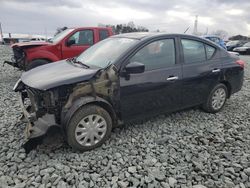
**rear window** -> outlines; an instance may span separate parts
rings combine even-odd
[[[100,30],[99,33],[99,39],[102,40],[109,37],[109,34],[107,30]]]

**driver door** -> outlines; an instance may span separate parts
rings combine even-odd
[[[62,51],[62,55],[63,59],[74,57],[79,55],[80,54],[92,45],[94,44],[94,34],[93,30],[87,29],[89,30],[84,30],[78,31],[73,34],[67,39],[65,44],[63,47]],[[67,45],[67,41],[69,41],[74,39],[75,43],[71,45]]]
[[[164,39],[155,41],[148,44],[139,50],[128,62],[137,62],[145,64],[145,70],[143,73],[135,74],[131,74],[127,77],[120,77],[120,100],[121,104],[122,118],[125,122],[134,119],[141,118],[144,116],[149,116],[165,112],[173,111],[179,108],[181,104],[181,89],[182,71],[181,66],[176,59],[176,54],[175,39],[169,38],[171,39]]]

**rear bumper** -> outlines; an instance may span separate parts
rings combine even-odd
[[[27,125],[25,130],[25,134],[27,139],[30,139],[42,136],[46,134],[48,130],[51,126],[57,126],[54,114],[51,114],[47,113],[40,117],[37,117],[35,112],[29,112],[28,108],[25,107],[24,103],[24,99],[27,98],[27,94],[24,92],[20,92],[19,97],[19,101],[21,106],[22,112],[23,110],[23,115],[27,123]]]

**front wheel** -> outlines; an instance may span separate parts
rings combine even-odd
[[[79,109],[72,117],[68,125],[67,130],[67,137],[68,143],[73,149],[83,151],[87,151],[93,149],[102,145],[109,137],[111,133],[112,125],[112,120],[108,112],[102,108],[96,105],[86,105]]]
[[[227,88],[224,84],[219,84],[215,86],[210,93],[206,102],[206,103],[203,104],[202,108],[206,111],[211,113],[215,113],[221,110],[226,102],[228,93]]]

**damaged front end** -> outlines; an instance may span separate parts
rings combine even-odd
[[[13,50],[13,54],[14,54],[11,59],[11,61],[4,61],[4,64],[6,64],[10,65],[14,67],[16,67],[22,70],[26,69],[25,68],[26,55],[24,51],[21,47],[17,46],[13,46],[12,48]]]
[[[23,114],[23,119],[25,119],[27,123],[25,133],[27,141],[24,145],[26,152],[28,152],[36,147],[30,146],[33,145],[40,144],[42,139],[47,133],[49,129],[55,126],[59,127],[64,131],[70,119],[77,109],[88,103],[97,102],[108,108],[107,111],[111,113],[115,125],[119,120],[119,89],[118,72],[115,66],[112,65],[104,69],[101,69],[94,74],[90,79],[75,83],[57,85],[52,88],[49,88],[45,90],[37,89],[25,85],[20,79],[16,84],[13,90],[19,93],[19,98]]]
[[[21,119],[27,123],[25,130],[25,137],[27,142],[23,145],[27,153],[28,152],[35,147],[34,141],[39,144],[38,140],[42,140],[42,139],[49,129],[54,126],[58,126],[56,118],[56,107],[54,101],[52,92],[46,92],[27,87],[20,79],[15,86],[13,90],[19,93],[19,100],[23,115]]]

